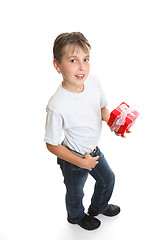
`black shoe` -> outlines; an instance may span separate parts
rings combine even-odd
[[[115,205],[109,204],[107,210],[104,212],[102,214],[106,216],[111,216],[109,217],[115,216],[120,213],[120,207],[119,207]],[[88,214],[91,216],[98,216],[96,215],[100,214],[100,212],[97,212],[92,209],[91,206],[90,206],[88,210]]]
[[[85,215],[79,222],[74,222],[68,218],[68,222],[72,224],[77,224],[83,228],[87,230],[92,230],[96,229],[100,226],[101,222],[97,219],[93,217],[86,214]]]

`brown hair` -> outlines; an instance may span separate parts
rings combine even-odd
[[[84,36],[82,33],[78,32],[73,32],[69,33],[63,33],[57,36],[57,37],[54,42],[53,51],[53,55],[54,59],[56,59],[60,64],[62,59],[62,58],[65,52],[64,51],[65,46],[68,45],[76,45],[82,48],[87,52],[89,52],[91,48],[91,47],[88,41]]]

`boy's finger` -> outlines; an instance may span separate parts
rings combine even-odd
[[[112,127],[111,130],[112,132],[115,131],[115,127]]]
[[[115,132],[115,134],[118,136],[123,136],[119,133]]]
[[[121,135],[121,137],[126,138],[126,136],[125,135]]]

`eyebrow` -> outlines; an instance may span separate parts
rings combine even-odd
[[[77,58],[77,56],[69,56],[71,57],[67,57],[70,58]],[[84,58],[90,57],[90,55],[86,55]]]

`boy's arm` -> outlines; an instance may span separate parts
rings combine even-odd
[[[92,157],[89,153],[85,154],[85,156],[86,157],[82,158],[74,154],[65,147],[59,144],[60,145],[53,145],[46,143],[47,149],[52,153],[58,157],[65,160],[66,161],[71,163],[81,168],[88,169],[90,172],[98,163],[97,159],[98,161],[99,156],[95,157]]]
[[[108,122],[110,116],[110,112],[109,112],[108,108],[105,107],[101,109],[101,112],[102,120]]]

